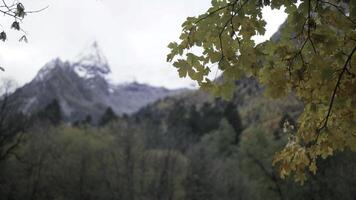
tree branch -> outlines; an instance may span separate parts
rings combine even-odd
[[[318,0],[319,2],[330,5],[330,6],[334,7],[348,20],[355,25],[356,25],[356,22],[345,14],[343,10],[338,6],[330,2],[325,1],[321,0]]]
[[[347,70],[348,65],[351,61],[351,59],[356,50],[356,46],[355,46],[352,51],[349,55],[346,61],[340,74],[339,75],[337,82],[333,91],[331,99],[329,105],[328,111],[323,121],[322,120],[323,125],[316,131],[319,133],[324,129],[327,128],[328,123],[332,110],[334,103],[335,98],[338,90],[340,86],[342,79],[345,73],[348,69]]]

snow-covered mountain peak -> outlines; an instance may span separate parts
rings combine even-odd
[[[118,84],[112,83],[109,78],[110,69],[105,57],[100,50],[97,43],[94,43],[79,56],[75,62],[67,61],[63,61],[58,58],[51,61],[44,65],[40,70],[34,80],[14,92],[13,97],[18,99],[18,109],[24,113],[34,113],[42,109],[55,99],[59,102],[63,116],[70,122],[84,119],[89,115],[93,117],[94,121],[97,121],[107,107],[111,107],[117,114],[130,114],[136,112],[141,108],[162,98],[172,95],[177,94],[177,91],[160,88],[138,83]]]
[[[102,52],[97,42],[94,42],[91,46],[87,48],[81,53],[79,55],[75,60],[73,63],[72,61],[75,72],[81,77],[86,78],[91,78],[97,76],[104,76],[110,73],[111,73],[111,71],[107,60],[105,56]]]

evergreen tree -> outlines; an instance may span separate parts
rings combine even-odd
[[[239,142],[239,137],[242,132],[243,128],[240,116],[237,109],[237,106],[235,105],[231,102],[229,102],[226,106],[224,111],[224,115],[227,120],[229,123],[233,128],[235,132],[235,137],[234,144],[238,144]]]
[[[46,106],[43,110],[37,113],[37,117],[40,121],[44,121],[48,122],[53,125],[59,125],[62,121],[62,114],[61,109],[59,103],[55,98],[51,103]]]
[[[112,109],[111,107],[108,107],[102,116],[99,122],[99,126],[104,126],[113,121],[117,120],[118,118],[118,117]]]

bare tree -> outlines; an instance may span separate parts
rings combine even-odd
[[[10,154],[14,153],[14,151],[20,142],[26,127],[27,127],[27,121],[25,116],[21,113],[16,112],[15,105],[16,107],[16,102],[9,100],[10,96],[15,87],[13,86],[15,85],[13,81],[6,80],[4,81],[0,90],[2,92],[2,96],[0,100],[0,162],[6,159]]]

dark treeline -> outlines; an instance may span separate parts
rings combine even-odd
[[[272,165],[273,155],[286,144],[287,136],[282,133],[283,121],[287,119],[292,123],[293,119],[287,116],[276,122],[274,128],[267,129],[263,126],[243,127],[239,113],[234,104],[217,101],[200,105],[188,105],[182,101],[176,101],[167,108],[156,110],[149,106],[133,116],[117,116],[109,107],[104,113],[97,126],[93,126],[90,116],[71,125],[63,122],[58,102],[54,101],[41,111],[30,117],[13,113],[9,103],[3,100],[0,111],[0,143],[0,193],[1,199],[18,200],[170,200],[254,200],[263,199],[290,200],[311,199],[317,200],[334,199],[356,199],[355,187],[356,179],[356,159],[354,154],[345,152],[327,160],[320,160],[317,176],[310,176],[308,182],[302,186],[290,180],[281,180]]]

